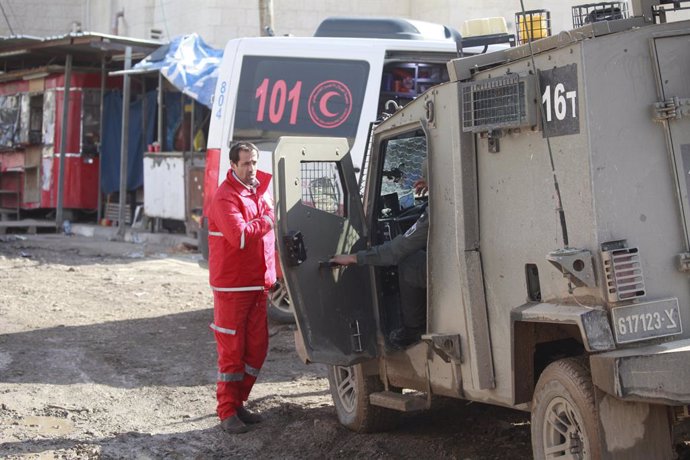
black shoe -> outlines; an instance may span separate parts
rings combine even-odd
[[[242,406],[236,409],[236,414],[239,419],[246,424],[254,424],[259,423],[263,421],[263,417],[259,414],[254,412],[249,411],[249,410]]]
[[[392,331],[389,335],[389,342],[395,347],[399,349],[404,349],[417,342],[421,339],[422,331],[421,329],[411,328],[400,328]]]
[[[230,434],[238,434],[248,432],[249,428],[237,415],[233,415],[223,420],[222,420],[220,425],[222,429],[226,432]]]

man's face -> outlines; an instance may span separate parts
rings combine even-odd
[[[253,185],[256,178],[258,154],[255,150],[241,150],[239,153],[239,160],[236,164],[231,162],[231,168],[239,179],[246,185]]]

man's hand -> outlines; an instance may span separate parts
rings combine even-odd
[[[415,192],[418,196],[422,196],[428,193],[428,185],[426,181],[422,179],[418,179],[413,185]]]
[[[332,264],[346,266],[353,265],[357,263],[356,255],[350,254],[351,255],[345,254],[341,254],[339,255],[335,255],[328,261]]]

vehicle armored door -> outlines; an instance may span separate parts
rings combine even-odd
[[[295,311],[299,332],[302,336],[308,357],[311,361],[334,365],[350,365],[377,356],[376,328],[369,271],[366,267],[354,265],[347,267],[329,267],[328,260],[333,254],[352,253],[365,247],[365,220],[347,140],[343,138],[316,138],[282,137],[274,154],[274,192],[277,215],[276,236],[284,275]]]

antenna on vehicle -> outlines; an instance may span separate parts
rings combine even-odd
[[[569,246],[567,226],[565,213],[563,207],[559,184],[554,162],[552,148],[550,142],[550,135],[544,130],[544,136],[546,140],[554,186],[557,203],[557,210],[559,217],[564,248]],[[527,32],[527,39],[532,67],[536,74],[535,83],[537,87],[537,94],[541,96],[541,85],[534,57],[534,53],[532,45],[532,34]],[[541,106],[539,112],[540,113],[543,130],[546,126],[546,119],[543,108]],[[527,17],[524,5],[524,0],[520,0],[521,9],[523,17]]]

